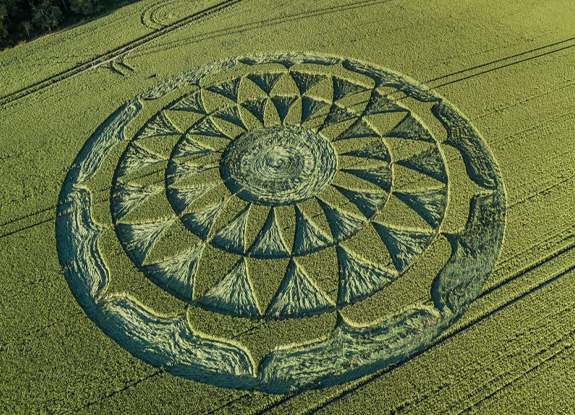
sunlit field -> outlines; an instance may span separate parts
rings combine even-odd
[[[575,33],[572,27],[575,5],[571,1],[473,2],[331,1],[140,1],[85,23],[0,53],[0,405],[0,413],[383,414],[568,414],[575,403],[574,316],[575,260]]]

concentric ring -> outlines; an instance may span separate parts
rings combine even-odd
[[[278,206],[296,204],[319,194],[330,182],[337,169],[337,157],[332,146],[323,138],[311,130],[296,126],[288,128],[277,126],[272,128],[264,128],[253,131],[234,141],[225,151],[220,166],[222,178],[232,193],[247,201],[273,206]]]
[[[478,296],[500,253],[505,227],[505,191],[498,166],[482,137],[466,118],[443,98],[403,75],[364,62],[321,55],[291,53],[253,56],[220,61],[164,82],[120,108],[92,135],[70,169],[60,194],[56,225],[58,253],[67,281],[78,302],[99,328],[135,356],[174,375],[223,387],[278,393],[340,384],[402,360],[425,347],[464,312],[468,305]],[[110,206],[113,228],[128,257],[145,276],[187,304],[241,318],[298,319],[320,313],[335,313],[339,316],[328,336],[271,350],[259,363],[252,360],[250,351],[236,341],[211,337],[191,327],[185,312],[169,317],[161,316],[126,294],[110,292],[111,273],[101,248],[106,228],[93,221],[89,180],[105,172],[103,160],[127,140],[127,144],[113,175]],[[451,251],[429,288],[429,303],[418,302],[384,314],[365,326],[344,318],[340,310],[398,283],[439,236],[449,242]],[[465,164],[464,175],[478,190],[470,196],[469,212],[464,229],[456,232],[442,232],[450,186],[443,152],[448,145]],[[307,254],[317,254],[327,273],[330,247],[336,262],[335,290],[331,293],[306,263]],[[203,282],[202,259],[218,251],[230,264],[224,275],[212,275],[212,285]],[[271,295],[254,283],[258,264],[287,264],[280,275],[264,274],[277,280]],[[285,183],[303,175],[308,197],[274,199],[272,195],[294,190]],[[126,130],[142,112],[142,105],[158,109],[136,134],[125,138]],[[161,251],[174,245],[177,224],[185,224],[191,244],[174,253]],[[438,143],[419,116],[434,117],[444,130],[445,139]],[[296,131],[310,136],[307,147],[285,137]],[[389,265],[369,258],[370,251],[388,253]],[[229,77],[225,70],[241,67],[246,75]],[[403,99],[416,101],[417,112],[399,102]],[[319,167],[306,173],[310,157]],[[314,155],[327,153],[327,161],[317,161]],[[279,183],[275,193],[268,190],[270,183]],[[336,162],[329,162],[330,145]],[[383,248],[370,250],[372,241]],[[315,151],[309,141],[319,143]]]

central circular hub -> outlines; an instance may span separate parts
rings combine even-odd
[[[254,173],[261,182],[283,182],[295,179],[300,175],[305,166],[305,159],[296,147],[288,145],[284,145],[278,144],[262,149],[260,153],[252,153],[242,161],[245,167],[252,168]]]
[[[337,157],[331,144],[318,134],[309,129],[296,126],[287,128],[280,126],[271,128],[263,128],[252,131],[232,142],[223,155],[220,168],[222,178],[232,193],[247,201],[273,206],[296,204],[321,192],[330,182],[337,169]]]

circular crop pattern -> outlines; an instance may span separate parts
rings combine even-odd
[[[327,186],[337,169],[337,157],[333,148],[329,142],[311,130],[296,126],[287,128],[280,126],[269,128],[263,128],[255,130],[232,143],[224,154],[220,167],[223,181],[233,193],[247,201],[272,206],[295,204],[318,194]]]
[[[321,387],[341,383],[394,363],[421,349],[464,312],[467,306],[479,293],[498,256],[503,238],[505,219],[505,194],[498,167],[480,135],[464,116],[437,94],[394,72],[356,61],[308,54],[276,54],[221,61],[165,81],[117,111],[88,141],[70,172],[62,189],[57,227],[59,255],[72,290],[90,317],[111,337],[136,356],[176,375],[220,386],[283,393],[291,389]],[[98,244],[106,227],[95,222],[83,206],[90,206],[91,192],[84,184],[97,175],[116,149],[123,149],[110,180],[110,225],[127,256],[143,276],[184,304],[184,313],[164,318],[126,294],[108,292],[113,277]],[[195,330],[186,316],[191,307],[240,320],[289,323],[319,315],[337,316],[329,335],[273,349],[255,362],[250,350],[230,339],[215,339]],[[428,298],[383,311],[370,323],[353,323],[352,315],[365,306],[365,315],[403,284],[426,277]],[[435,256],[443,261],[432,276],[414,277]],[[438,254],[438,246],[450,246],[450,253]],[[463,222],[451,218],[464,210]]]

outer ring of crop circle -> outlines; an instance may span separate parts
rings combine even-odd
[[[290,53],[284,54],[256,55],[238,59],[226,59],[173,78],[151,89],[117,111],[98,128],[79,153],[63,184],[59,199],[56,224],[57,250],[64,273],[73,294],[86,313],[102,331],[135,356],[174,375],[223,387],[281,393],[300,388],[319,388],[342,383],[401,361],[424,347],[463,313],[469,304],[479,295],[484,282],[497,260],[503,240],[505,225],[505,191],[499,169],[484,140],[466,118],[444,99],[410,79],[392,71],[358,61],[321,55]],[[434,307],[416,306],[385,318],[373,327],[355,327],[342,320],[328,339],[270,353],[256,369],[253,361],[231,342],[203,339],[191,330],[183,315],[161,318],[127,296],[104,297],[110,275],[98,250],[98,240],[104,228],[94,223],[90,216],[91,194],[82,185],[96,174],[104,157],[118,144],[124,141],[124,128],[143,109],[139,101],[156,99],[179,87],[199,81],[202,77],[234,66],[237,61],[258,63],[277,62],[334,64],[341,63],[358,72],[368,74],[379,83],[393,86],[407,95],[421,101],[434,103],[433,112],[449,132],[447,143],[458,149],[464,158],[469,176],[473,181],[486,189],[486,193],[473,198],[467,226],[462,234],[447,236],[452,246],[451,258],[432,284],[431,291]],[[373,339],[381,339],[382,331],[405,326],[405,321],[412,321],[414,315],[422,316],[424,322],[415,335],[410,334],[416,329],[408,326],[410,333],[390,343],[373,342],[360,344],[363,348],[341,361],[341,350],[325,347],[343,339],[358,347],[360,338],[365,339],[365,331],[369,329]],[[237,358],[231,366],[214,370],[185,358],[185,353],[192,354],[197,350],[190,346],[209,347],[212,353]],[[318,367],[302,367],[298,372],[281,364],[292,353],[307,355],[315,361],[321,360]],[[157,343],[157,332],[171,335],[167,350]],[[150,334],[148,323],[155,325],[156,332]],[[410,336],[413,341],[408,344],[404,340]],[[484,158],[475,160],[477,152]]]

